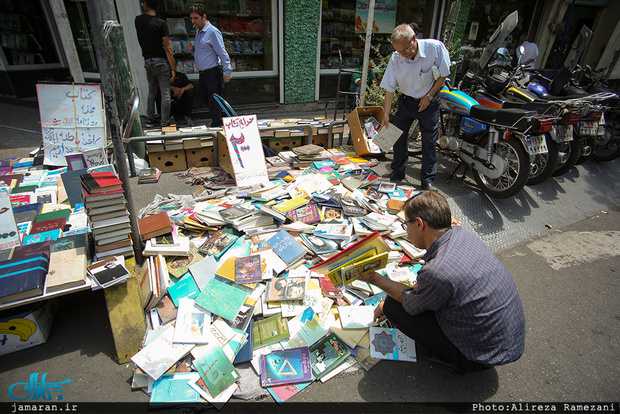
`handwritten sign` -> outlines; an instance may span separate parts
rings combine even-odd
[[[265,158],[259,133],[256,115],[249,115],[227,118],[223,118],[223,126],[231,161],[235,175],[236,182],[238,186],[246,186],[258,184],[268,184],[269,180],[265,162]]]
[[[103,105],[101,89],[99,85],[71,84],[37,84],[37,90],[43,138],[44,160],[44,165],[66,166],[65,155],[82,152],[85,150],[103,147],[106,143],[105,116]]]

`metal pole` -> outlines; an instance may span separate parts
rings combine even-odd
[[[368,13],[366,29],[366,35],[364,51],[361,83],[360,100],[359,106],[365,106],[365,95],[367,83],[370,50],[372,35],[374,24],[374,16],[375,0],[369,0]]]
[[[109,59],[105,59],[109,54],[109,50],[105,47],[103,33],[103,20],[112,20],[114,7],[109,0],[86,0],[88,13],[93,33],[93,40],[100,74],[104,100],[116,162],[116,167],[123,184],[123,188],[126,195],[128,212],[130,217],[132,239],[136,264],[142,265],[143,259],[142,253],[143,247],[132,197],[127,168],[119,118],[114,100],[114,91],[111,74],[115,69],[109,65]]]

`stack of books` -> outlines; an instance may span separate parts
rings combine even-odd
[[[80,175],[83,199],[94,240],[95,258],[99,260],[118,255],[129,256],[133,255],[129,215],[127,211],[124,191],[122,187],[122,182],[112,171],[100,171]]]
[[[150,183],[154,183],[158,182],[161,172],[162,171],[155,167],[153,168],[143,168],[140,172],[138,179],[138,183],[141,184]]]

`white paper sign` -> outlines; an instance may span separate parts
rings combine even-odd
[[[37,91],[42,128],[45,165],[66,166],[65,155],[81,152],[88,149],[104,147],[106,141],[105,120],[101,90],[99,85],[59,84],[37,84]]]
[[[259,133],[256,115],[223,118],[223,127],[230,158],[235,175],[236,182],[238,186],[246,186],[258,184],[268,184],[269,180],[266,167],[265,158]]]

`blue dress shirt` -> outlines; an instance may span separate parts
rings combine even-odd
[[[223,70],[224,76],[230,76],[232,72],[232,67],[230,63],[230,58],[224,46],[223,38],[221,32],[208,21],[201,30],[197,30],[195,39],[193,55],[197,69],[201,71],[215,67],[221,64]]]

